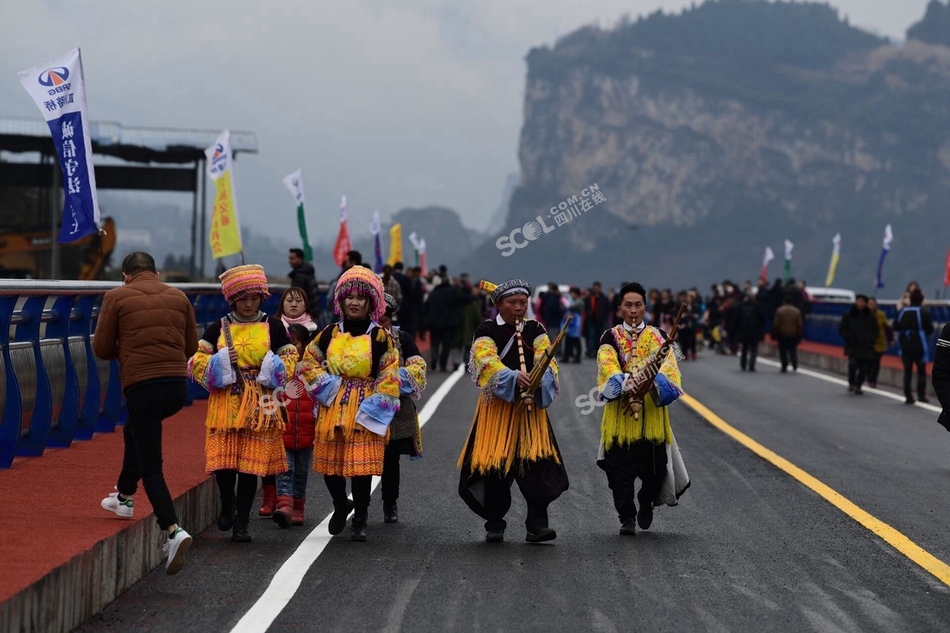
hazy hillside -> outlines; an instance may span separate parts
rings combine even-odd
[[[936,1],[901,48],[851,26],[826,4],[720,0],[672,15],[658,13],[605,30],[587,26],[563,37],[553,48],[536,48],[529,52],[523,126],[520,143],[521,185],[513,196],[503,236],[539,216],[556,228],[506,258],[491,239],[469,260],[492,279],[521,274],[537,282],[552,279],[581,283],[638,278],[651,285],[705,285],[724,276],[744,279],[756,276],[767,244],[781,257],[783,239],[795,242],[793,273],[812,282],[823,282],[835,232],[842,232],[843,246],[836,285],[870,290],[885,224],[892,223],[896,240],[886,268],[887,294],[914,276],[929,289],[941,282],[950,233],[941,223],[950,194],[950,48],[940,42],[950,8]],[[596,183],[607,200],[562,226],[555,226],[550,209]]]

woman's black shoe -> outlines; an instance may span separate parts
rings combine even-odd
[[[538,543],[553,540],[557,537],[555,530],[548,527],[544,527],[529,531],[526,533],[526,542],[533,543]]]
[[[346,520],[349,514],[354,509],[354,502],[348,498],[343,505],[338,505],[334,504],[334,511],[328,524],[328,530],[331,535],[339,535],[344,529],[346,524]]]
[[[228,514],[222,513],[218,518],[217,525],[219,530],[225,532],[231,530],[234,525],[235,521],[235,517],[233,512]]]
[[[242,543],[252,542],[252,539],[248,532],[249,515],[237,515],[233,527],[231,541]]]
[[[398,514],[397,505],[394,503],[390,505],[384,505],[384,522],[388,524],[398,522]]]
[[[365,526],[366,526],[366,518],[358,519],[354,517],[351,524],[351,541],[364,542],[368,539],[367,538]]]

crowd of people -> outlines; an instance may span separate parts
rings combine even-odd
[[[547,413],[559,393],[560,363],[581,363],[582,355],[596,362],[598,399],[604,403],[597,465],[604,470],[622,535],[631,536],[652,526],[654,505],[674,505],[690,484],[671,426],[668,406],[684,394],[678,361],[695,361],[698,340],[720,354],[738,355],[742,371],[755,372],[758,344],[769,331],[779,344],[782,372],[799,367],[796,352],[809,302],[804,283],[715,284],[704,300],[696,288],[675,293],[625,281],[618,292],[594,282],[587,290],[550,284],[535,296],[523,279],[473,285],[467,275],[450,276],[445,266],[427,273],[397,264],[377,274],[363,265],[359,251],[349,252],[323,306],[315,296],[312,274],[296,249],[290,251],[292,285],[282,293],[273,316],[261,311],[270,289],[262,266],[237,265],[220,275],[222,293],[232,309],[196,338],[194,311],[184,294],[158,281],[153,259],[145,253],[131,253],[123,263],[125,286],[106,293],[93,348],[101,358],[119,358],[129,414],[124,430],[126,451],[115,491],[100,502],[105,511],[130,519],[138,481],[142,481],[166,538],[167,574],[179,572],[193,538],[179,525],[162,473],[161,422],[182,407],[189,377],[209,391],[206,424],[206,470],[215,477],[221,497],[217,528],[237,543],[252,542],[249,519],[259,482],[264,490],[259,513],[285,528],[304,524],[309,472],[320,473],[334,508],[327,525],[330,535],[342,534],[349,520],[351,541],[367,541],[372,476],[382,477],[383,522],[397,523],[401,456],[422,459],[422,433],[415,404],[426,387],[428,372],[466,366],[479,393],[475,416],[458,458],[460,498],[484,521],[486,542],[504,541],[513,483],[517,482],[527,505],[525,541],[538,544],[558,537],[549,523],[548,508],[569,486],[568,472]],[[868,297],[861,295],[839,323],[849,361],[849,391],[860,395],[865,379],[874,384],[882,355],[895,332],[904,358],[906,401],[912,403],[911,372],[918,370],[918,401],[927,402],[925,366],[933,324],[919,286],[911,284],[892,324]],[[943,331],[934,374],[938,397],[950,397],[950,326]],[[559,330],[565,331],[559,359],[551,342]],[[426,335],[431,345],[427,360],[417,344]]]

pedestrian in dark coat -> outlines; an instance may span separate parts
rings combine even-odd
[[[603,292],[600,282],[595,281],[592,285],[589,293],[584,300],[584,326],[587,338],[587,350],[586,355],[590,358],[596,358],[599,347],[600,337],[606,329],[612,308],[612,303]]]
[[[801,311],[791,304],[788,300],[784,300],[783,305],[776,311],[772,324],[772,334],[778,344],[782,373],[786,373],[790,361],[793,371],[797,371],[798,360],[797,355],[797,349],[803,334],[803,319]]]
[[[291,287],[301,287],[307,295],[308,303],[311,308],[311,317],[316,320],[319,315],[319,311],[320,295],[313,265],[304,261],[304,253],[302,249],[297,248],[289,249],[288,262],[292,269],[288,275],[291,281]]]
[[[869,364],[874,357],[874,346],[877,339],[878,329],[877,319],[868,307],[868,296],[858,294],[854,306],[842,317],[839,327],[839,333],[845,341],[844,354],[849,357],[849,366],[848,371],[849,391],[857,395],[863,394],[862,387],[868,370]]]
[[[742,371],[746,371],[747,367],[750,372],[754,372],[758,345],[764,338],[765,328],[765,315],[762,306],[751,294],[747,294],[737,308],[736,339],[741,346],[740,364]]]
[[[907,404],[914,404],[911,386],[913,372],[916,365],[918,377],[918,401],[925,403],[930,402],[926,397],[926,365],[929,360],[929,340],[934,331],[932,319],[928,309],[922,306],[924,293],[918,288],[910,292],[910,305],[901,310],[894,321],[894,330],[898,332],[904,371],[904,391]]]
[[[454,330],[459,327],[461,321],[460,306],[460,297],[458,291],[453,285],[450,277],[446,274],[442,279],[442,283],[434,288],[429,294],[424,310],[424,327],[430,334],[430,359],[429,366],[434,368],[438,364],[439,371],[446,372]]]
[[[947,412],[950,408],[950,324],[946,324],[943,328],[936,344],[935,356],[932,371],[932,382],[935,394],[943,410],[938,418],[938,422],[950,431],[950,416]]]

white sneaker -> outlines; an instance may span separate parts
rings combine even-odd
[[[179,572],[185,564],[185,555],[192,543],[192,538],[183,528],[178,527],[174,534],[174,538],[169,538],[163,546],[163,551],[167,554],[166,571],[167,575],[173,575]]]
[[[133,514],[133,499],[131,498],[119,501],[118,496],[118,491],[111,493],[107,497],[101,501],[101,507],[106,510],[112,512],[121,518],[132,518]]]

